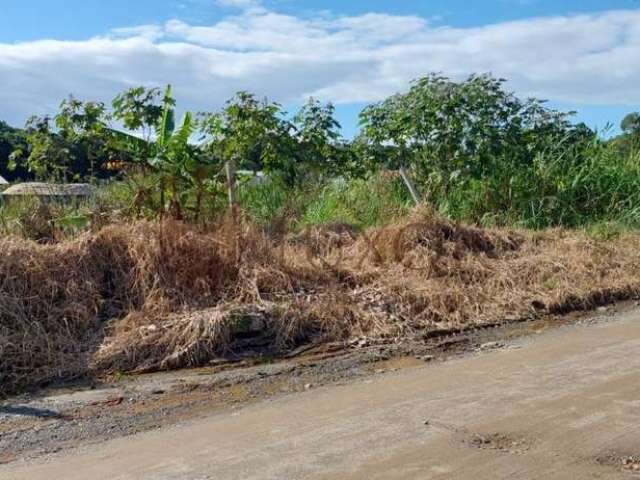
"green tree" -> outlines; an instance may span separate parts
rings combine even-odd
[[[75,157],[82,159],[84,164],[77,167],[77,172],[88,178],[107,175],[106,162],[112,153],[110,138],[111,130],[108,125],[110,117],[104,104],[100,102],[83,102],[71,96],[61,103],[59,112],[55,117],[55,123],[58,133],[68,143],[74,146]]]
[[[137,163],[144,168],[149,166],[149,160],[155,156],[154,137],[157,133],[158,127],[167,106],[174,108],[177,102],[171,95],[171,88],[167,88],[163,91],[159,88],[146,88],[141,86],[131,88],[116,96],[112,103],[113,110],[112,117],[123,124],[127,132],[113,130],[111,133],[113,149],[127,151],[127,158],[123,160]]]
[[[392,168],[409,167],[433,195],[440,192],[446,195],[452,185],[495,174],[496,169],[504,169],[505,161],[513,166],[520,164],[531,164],[535,151],[548,144],[551,137],[561,139],[571,128],[570,115],[545,108],[543,102],[533,99],[521,100],[503,88],[505,80],[486,75],[473,75],[463,82],[455,82],[446,77],[435,74],[416,80],[408,93],[395,95],[384,101],[365,108],[359,119],[364,133],[359,143],[367,142],[368,161],[372,166],[383,165]]]
[[[168,89],[163,92],[160,88],[146,88],[141,86],[132,88],[116,96],[112,103],[114,118],[121,121],[127,130],[139,133],[144,140],[150,142],[156,131],[157,126],[163,115],[167,104],[175,107],[175,100],[170,96],[171,90]]]
[[[621,128],[624,133],[631,134],[640,134],[640,112],[632,112],[625,116],[621,123]]]
[[[113,175],[107,169],[106,163],[112,156],[117,157],[119,152],[112,140],[112,131],[109,125],[110,117],[104,104],[99,102],[83,102],[71,96],[61,103],[59,111],[54,117],[32,117],[25,126],[26,145],[14,150],[10,158],[9,168],[14,169],[25,168],[39,180],[67,181],[90,180],[100,177],[104,178]]]
[[[19,129],[13,128],[3,121],[0,121],[0,175],[8,180],[15,178],[24,178],[28,176],[28,171],[24,168],[20,168],[13,159],[19,154],[16,154],[12,157],[13,152],[24,152],[28,150],[27,138],[24,131]]]
[[[28,146],[27,150],[15,150],[10,156],[10,169],[14,169],[21,165],[25,166],[30,173],[34,175],[37,180],[45,181],[69,182],[76,179],[80,176],[71,169],[76,159],[76,154],[74,145],[61,135],[54,131],[52,119],[48,116],[41,117],[33,116],[27,122],[25,128],[27,142]]]
[[[201,114],[200,125],[203,131],[206,148],[224,161],[233,161],[237,167],[258,171],[262,170],[269,171],[286,169],[290,145],[288,132],[291,126],[283,119],[280,105],[265,99],[259,100],[252,93],[241,91],[229,100],[221,112],[212,114]]]
[[[332,103],[324,104],[311,97],[293,118],[295,149],[296,176],[301,178],[318,177],[324,174],[338,175],[347,173],[350,158],[348,145],[343,140],[340,132],[341,126],[335,118],[335,108]]]

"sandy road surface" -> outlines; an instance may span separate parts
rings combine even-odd
[[[220,414],[200,421],[109,442],[28,464],[19,462],[0,468],[0,479],[202,479],[450,479],[591,479],[640,478],[640,312],[631,312],[604,323],[566,327],[522,340],[509,348],[339,386],[327,387],[249,406],[234,413]]]

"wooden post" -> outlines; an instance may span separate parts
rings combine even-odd
[[[228,191],[229,205],[232,211],[235,211],[235,207],[237,202],[236,195],[236,178],[235,165],[235,161],[233,158],[226,163],[225,167],[227,179],[227,185]]]
[[[165,209],[165,179],[163,174],[161,174],[160,181],[160,217],[161,221],[164,217]]]
[[[399,172],[413,199],[416,205],[419,205],[421,202],[421,196],[417,188],[413,183],[407,171],[404,166],[399,167]]]

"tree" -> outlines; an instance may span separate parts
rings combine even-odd
[[[17,154],[12,156],[13,152],[24,152],[28,150],[27,138],[25,132],[22,130],[10,127],[7,123],[0,121],[0,175],[8,180],[27,177],[29,173],[25,168],[18,165],[10,160],[18,155]]]
[[[201,127],[205,136],[206,148],[226,162],[233,160],[239,168],[254,170],[277,170],[283,167],[283,154],[287,149],[289,123],[282,119],[281,105],[264,99],[260,100],[249,92],[241,91],[228,101],[221,112],[212,114],[201,114]]]
[[[99,102],[83,102],[71,96],[61,102],[59,112],[52,118],[48,116],[30,118],[25,127],[26,144],[13,150],[8,167],[14,170],[25,168],[38,179],[64,182],[109,177],[114,174],[107,169],[107,163],[111,157],[118,157],[121,153],[112,137],[112,130],[109,126],[110,116],[104,104]]]
[[[121,132],[114,129],[111,133],[112,148],[127,151],[127,161],[135,162],[144,168],[149,167],[149,159],[155,156],[154,136],[157,132],[158,126],[162,119],[166,107],[174,108],[176,104],[175,100],[171,95],[171,87],[166,88],[164,92],[159,88],[146,88],[142,86],[131,88],[116,96],[112,102],[113,110],[112,117],[123,124],[127,132]]]
[[[547,109],[541,101],[533,99],[521,100],[503,88],[505,80],[486,75],[473,75],[463,82],[455,82],[446,77],[434,74],[416,80],[408,93],[394,95],[384,101],[365,108],[360,117],[364,140],[368,145],[369,163],[375,166],[377,162],[390,168],[409,167],[432,192],[440,191],[446,195],[452,184],[483,178],[508,164],[512,165],[532,163],[536,151],[550,143],[550,138],[561,139],[571,130],[570,115]]]
[[[66,182],[79,177],[78,173],[73,171],[72,166],[76,160],[74,146],[61,135],[53,130],[52,119],[48,116],[41,117],[33,116],[27,121],[25,128],[27,142],[28,146],[27,150],[15,150],[10,157],[10,169],[14,169],[21,165],[25,166],[30,173],[38,180],[47,181],[51,180],[61,182]]]
[[[348,163],[350,159],[348,147],[342,138],[340,132],[341,126],[334,116],[336,108],[330,103],[324,104],[311,97],[293,118],[294,138],[296,144],[294,149],[296,166],[296,173],[298,177],[319,176],[326,173],[333,174],[342,174],[346,173]]]
[[[82,159],[84,164],[80,166],[81,173],[89,178],[102,177],[108,175],[105,164],[112,152],[110,137],[111,130],[108,124],[110,117],[104,104],[100,102],[83,102],[71,96],[61,103],[59,112],[55,117],[55,122],[58,132],[69,144],[73,145],[76,152],[76,157]]]
[[[629,134],[640,134],[640,112],[632,112],[625,116],[621,123],[621,128],[624,133]]]
[[[160,88],[146,88],[141,86],[132,88],[116,96],[112,103],[113,109],[113,116],[122,122],[125,128],[131,131],[141,133],[141,137],[149,143],[163,114],[167,103],[175,107],[175,100],[166,94],[170,93],[170,89],[164,91],[164,95]]]
[[[625,116],[620,125],[622,133],[611,140],[611,143],[617,151],[621,157],[625,157],[634,152],[640,151],[640,112],[632,112]]]
[[[204,142],[207,149],[226,162],[233,162],[239,168],[274,173],[282,177],[289,185],[324,174],[341,174],[353,157],[347,143],[340,137],[340,125],[334,118],[335,109],[332,104],[323,104],[312,97],[290,121],[286,119],[280,105],[265,99],[261,100],[249,92],[238,92],[219,113],[201,115],[201,127],[205,135]]]

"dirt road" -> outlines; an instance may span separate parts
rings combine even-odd
[[[326,387],[260,403],[179,426],[120,439],[27,464],[19,462],[0,468],[0,479],[124,479],[363,479],[529,479],[640,478],[640,312],[631,312],[605,322],[564,327],[526,338],[504,348],[344,385]]]

